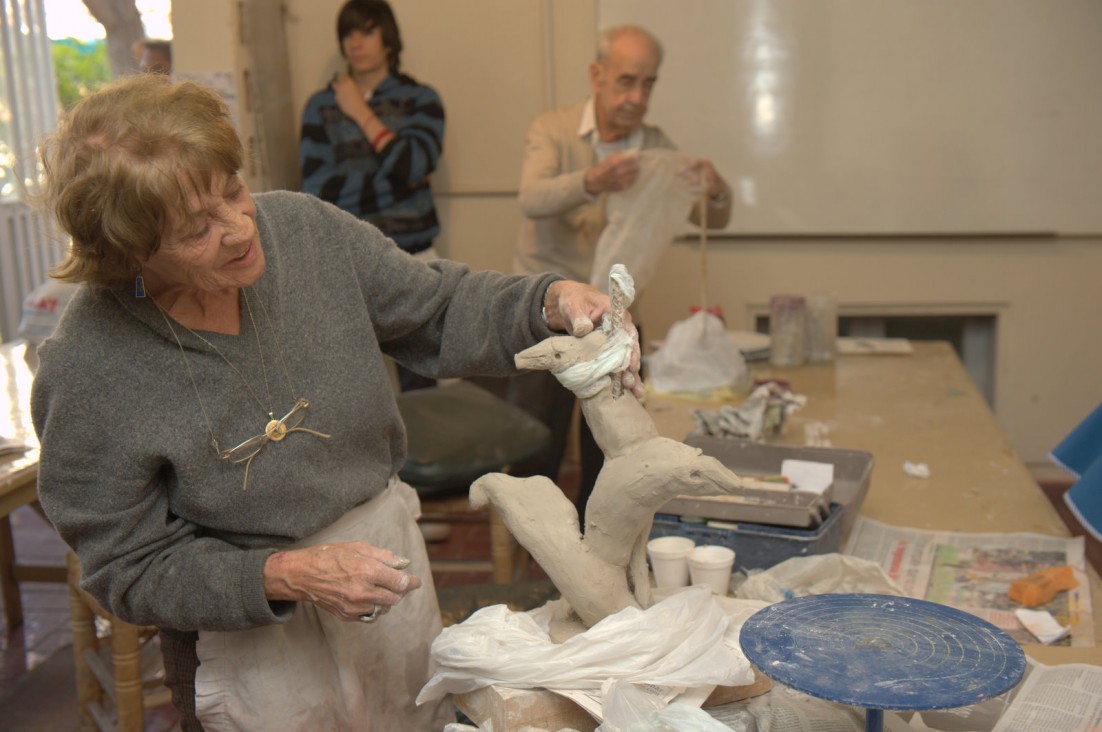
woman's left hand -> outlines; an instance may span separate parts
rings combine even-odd
[[[548,325],[552,331],[568,333],[576,337],[583,337],[592,331],[605,317],[610,315],[612,306],[608,296],[588,284],[567,280],[557,280],[550,285],[545,295],[544,310]],[[639,373],[641,359],[637,329],[633,322],[631,314],[625,309],[623,314],[624,326],[632,336],[634,342],[629,369],[622,373],[622,384],[638,398],[643,396],[643,385]]]

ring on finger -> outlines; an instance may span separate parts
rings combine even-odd
[[[378,619],[378,618],[381,613],[381,607],[377,604],[373,604],[372,610],[368,613],[359,615],[359,620],[364,623],[371,623]]]

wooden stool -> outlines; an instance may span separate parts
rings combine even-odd
[[[492,508],[475,511],[469,506],[468,493],[471,483],[487,473],[501,472],[521,476],[530,475],[544,460],[550,445],[550,432],[546,426],[523,410],[468,382],[459,382],[398,394],[396,398],[408,436],[408,459],[399,474],[402,479],[417,490],[422,502],[422,523],[489,522],[492,554],[488,560],[435,560],[431,566],[438,572],[461,571],[490,571],[496,583],[508,583],[527,576],[528,554],[511,536],[497,512]]]
[[[171,693],[163,684],[164,671],[158,643],[154,642],[157,629],[129,624],[107,612],[86,592],[79,587],[81,572],[75,553],[68,552],[68,580],[78,703],[81,713],[81,729],[108,732],[143,732],[145,709],[171,703]],[[109,634],[102,638],[97,632],[97,618],[109,627]]]

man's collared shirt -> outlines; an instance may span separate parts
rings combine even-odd
[[[598,163],[610,155],[631,150],[638,151],[642,149],[644,136],[642,126],[638,126],[626,136],[618,140],[611,142],[602,142],[597,129],[594,98],[590,96],[584,106],[578,130],[579,137],[588,138],[593,145]]]

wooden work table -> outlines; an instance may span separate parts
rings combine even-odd
[[[895,526],[962,532],[1027,532],[1068,537],[1069,531],[1006,438],[987,405],[948,342],[915,342],[913,355],[843,355],[835,362],[778,369],[765,362],[751,362],[754,378],[786,379],[794,392],[807,396],[807,405],[790,417],[781,435],[767,439],[769,443],[798,445],[813,444],[870,451],[875,459],[869,491],[859,514]],[[718,405],[648,393],[647,408],[662,435],[683,440],[693,429],[692,411],[701,408],[714,408]],[[1043,663],[1084,662],[1102,665],[1102,647],[1049,647],[1027,646],[1030,655]],[[1096,639],[1102,639],[1102,584],[1096,571],[1088,565]],[[904,462],[925,463],[932,473],[928,479],[909,477],[903,471]]]
[[[19,588],[20,582],[66,582],[66,571],[64,567],[20,564],[16,562],[10,514],[21,506],[29,505],[41,512],[37,502],[36,485],[39,450],[30,415],[29,405],[33,373],[26,359],[28,346],[23,340],[0,344],[0,435],[19,440],[28,445],[28,449],[20,454],[0,456],[0,592],[3,598],[6,629],[9,633],[22,623],[22,606]]]

